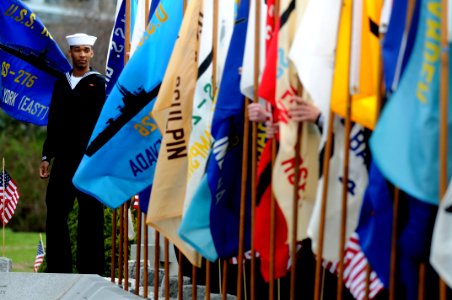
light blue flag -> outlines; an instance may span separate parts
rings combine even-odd
[[[382,114],[370,141],[371,149],[375,162],[385,177],[398,187],[414,197],[432,204],[437,204],[439,199],[438,183],[439,171],[439,97],[440,47],[441,7],[440,0],[422,0],[418,31],[413,50],[397,90],[389,100]],[[448,136],[449,150],[452,144],[452,105],[449,105]],[[452,173],[452,152],[449,151],[448,162],[448,179]],[[452,86],[452,77],[449,77],[448,86]],[[449,103],[451,103],[451,93],[449,93]],[[449,56],[452,50],[449,46]]]
[[[179,228],[178,234],[181,238],[195,249],[201,255],[212,262],[216,261],[218,258],[218,253],[216,250],[210,228],[210,209],[212,201],[212,198],[207,179],[206,174],[202,180],[195,193],[191,204],[185,213]]]
[[[54,84],[58,77],[71,69],[70,65],[65,56],[51,36],[47,29],[34,13],[24,4],[17,0],[2,0],[0,4],[0,63],[1,67],[0,84],[0,106],[8,115],[21,121],[27,122],[42,126],[47,124],[49,107]]]
[[[135,53],[122,72],[115,86],[105,104],[94,130],[84,156],[73,179],[73,183],[78,189],[95,197],[109,207],[116,208],[147,187],[152,183],[161,141],[161,135],[151,115],[152,110],[178,34],[183,14],[183,1],[177,1],[165,0],[160,2]]]

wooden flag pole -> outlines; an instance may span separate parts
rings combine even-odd
[[[396,187],[394,187],[393,211],[392,229],[391,246],[390,271],[389,295],[389,300],[394,300],[395,298],[396,281],[397,251],[397,239],[398,223],[397,221],[399,213],[399,189]]]
[[[382,46],[378,47],[379,54],[378,69],[379,87],[377,91],[377,103],[376,116],[376,120],[378,120],[381,111],[382,105],[382,101],[384,93],[385,86],[384,85],[383,62],[382,51]],[[371,275],[372,269],[368,261],[366,269],[366,278],[365,295],[365,299],[369,299],[370,288],[371,280]],[[382,45],[384,38],[385,32],[379,31],[379,37],[380,45]]]
[[[119,267],[118,274],[118,283],[121,287],[122,286],[123,274],[123,242],[124,244],[123,238],[124,218],[124,205],[121,205],[119,211],[119,221],[120,225],[119,236],[119,245],[118,256],[119,254],[118,263],[118,269]]]
[[[390,265],[389,300],[395,300],[396,283],[397,263],[397,250],[398,228],[398,224],[400,205],[400,190],[394,185],[393,200],[393,208],[392,231],[391,244]],[[404,35],[408,36],[411,24],[414,11],[414,0],[408,0],[407,7],[407,15],[405,23]]]
[[[249,160],[248,156],[249,140],[249,122],[248,111],[245,106],[244,113],[244,120],[243,141],[242,162],[241,185],[240,217],[239,240],[238,261],[237,294],[237,298],[238,300],[242,299],[242,285],[243,270],[244,246],[245,224],[246,193],[247,189],[248,162]],[[245,103],[248,103],[248,97],[245,98]]]
[[[291,300],[296,300],[296,267],[297,245],[298,221],[298,201],[303,201],[299,196],[300,174],[300,169],[301,157],[300,152],[302,148],[302,137],[303,123],[298,121],[295,139],[296,141],[294,149],[295,155],[295,166],[294,170],[295,174],[293,190],[292,208],[293,212],[292,217],[292,228],[293,228],[291,240],[291,258],[290,297]],[[302,96],[303,92],[303,88],[302,84],[298,80],[298,96]]]
[[[194,265],[192,265],[192,300],[196,300],[197,298],[197,267]]]
[[[213,0],[213,18],[212,41],[212,50],[213,54],[212,59],[212,88],[214,97],[215,99],[217,89],[216,78],[216,66],[217,58],[216,51],[217,47],[216,45],[218,33],[218,0]],[[211,282],[211,266],[210,261],[206,259],[205,283],[206,291],[206,300],[210,300]],[[221,274],[219,277],[221,282]],[[219,286],[221,290],[221,284]],[[221,270],[221,268],[218,269]]]
[[[155,243],[154,258],[154,299],[158,299],[159,291],[159,285],[155,283],[159,283],[159,276],[160,266],[159,262],[160,258],[160,234],[156,229],[155,232],[155,238],[154,245]]]
[[[238,256],[237,291],[237,299],[240,300],[242,299],[242,292],[243,282],[242,284],[244,261],[243,263],[244,255],[245,224],[246,196],[247,189],[248,171],[248,165],[249,159],[248,155],[249,147],[249,121],[248,110],[245,106],[244,111],[243,145],[242,152],[242,167],[241,178],[240,213],[239,238],[238,248]],[[245,97],[245,103],[249,103],[248,97]]]
[[[144,253],[144,259],[143,263],[144,271],[143,277],[144,287],[144,297],[148,298],[148,227],[146,223],[146,213],[143,214],[139,217],[144,219],[142,223],[144,227],[143,232],[144,238],[143,236],[144,242],[143,241],[144,245],[143,247]]]
[[[165,295],[165,299],[168,300],[169,300],[169,242],[168,238],[165,237],[164,240],[164,271],[165,269],[164,277]]]
[[[226,300],[227,298],[227,281],[228,267],[228,263],[227,259],[224,259],[223,261],[223,265],[222,282],[222,300]]]
[[[129,244],[128,231],[129,231],[128,226],[129,221],[128,214],[130,202],[131,201],[127,201],[124,205],[124,243],[123,245],[124,249],[123,254],[124,252],[123,264],[124,262],[124,290],[128,291],[129,290],[128,285],[128,273],[129,275],[128,268],[128,260],[129,256],[128,245]]]
[[[211,289],[210,280],[211,268],[210,261],[206,259],[205,258],[206,267],[205,271],[206,275],[205,284],[205,300],[210,300],[210,295]]]
[[[348,191],[349,171],[350,149],[350,140],[352,121],[351,122],[352,108],[352,98],[350,86],[350,65],[352,60],[353,34],[353,28],[350,26],[350,35],[349,48],[350,50],[348,59],[349,71],[348,75],[346,79],[346,84],[344,84],[349,92],[348,93],[346,105],[345,123],[344,142],[344,160],[342,184],[341,220],[340,229],[339,259],[338,270],[337,299],[339,300],[343,298],[344,266],[344,262],[346,238],[346,233],[348,209]],[[353,7],[355,1],[351,0],[350,3],[351,8],[350,23],[353,27],[354,16],[353,15],[354,8]]]
[[[250,296],[251,300],[255,300],[255,283],[256,261],[256,254],[254,242],[255,229],[255,219],[257,196],[257,123],[252,121],[252,135],[251,170],[251,253],[250,276]],[[255,0],[255,21],[254,56],[253,85],[253,103],[259,103],[258,89],[259,85],[260,61],[260,27],[261,5],[260,0]]]
[[[334,123],[334,114],[330,109],[328,120],[327,136],[326,137],[325,153],[323,161],[323,176],[322,191],[320,217],[319,224],[318,239],[318,243],[316,257],[315,285],[314,292],[314,299],[319,300],[321,295],[321,289],[323,280],[322,277],[322,259],[323,255],[324,239],[325,223],[327,207],[326,203],[327,201],[330,158],[332,150],[333,127]]]
[[[269,252],[270,256],[269,275],[269,298],[270,300],[274,299],[275,289],[275,252],[276,230],[276,200],[272,188],[271,194],[270,205],[270,245]],[[276,155],[277,149],[277,144],[276,137],[273,137],[271,141],[271,168],[273,171]]]
[[[112,221],[111,246],[111,270],[110,268],[111,282],[114,283],[115,281],[115,275],[116,249],[116,228],[117,214],[116,209],[113,209],[112,214]]]
[[[142,231],[141,216],[141,211],[139,206],[138,205],[137,212],[137,216],[136,220],[137,224],[137,238],[136,242],[137,248],[136,248],[135,277],[135,288],[134,286],[135,292],[134,290],[135,295],[139,295],[140,278],[141,260],[141,235]]]
[[[183,299],[183,272],[182,265],[183,255],[181,251],[179,249],[178,254],[178,299]]]
[[[318,233],[318,237],[316,259],[315,281],[314,290],[314,300],[319,300],[323,295],[323,285],[324,279],[322,275],[323,250],[324,246],[325,222],[327,209],[328,187],[330,168],[330,158],[332,153],[333,141],[333,133],[335,114],[330,108],[328,116],[325,149],[325,153],[323,159],[323,170],[322,195],[320,201],[320,215]],[[340,21],[344,9],[343,5],[340,10],[339,19]]]
[[[440,174],[439,179],[440,185],[439,189],[440,193],[440,199],[444,198],[447,188],[448,181],[447,183],[448,143],[448,96],[449,92],[448,88],[449,80],[449,53],[448,30],[452,30],[452,28],[448,28],[448,15],[449,9],[447,0],[441,0],[441,48],[440,85],[440,146],[439,144],[440,152]],[[447,286],[442,278],[440,281],[440,300],[446,300],[447,296]]]
[[[273,192],[273,180],[271,180],[270,218],[270,255],[269,278],[269,288],[270,300],[274,299],[275,291],[275,260],[276,226],[276,200],[275,196]],[[276,161],[277,149],[277,145],[276,132],[271,141],[271,168],[272,172]],[[274,0],[274,20],[275,28],[280,25],[279,18],[280,20],[280,0]],[[272,126],[274,125],[273,122],[275,120],[272,120]],[[277,64],[277,60],[275,63]],[[275,96],[276,98],[276,91]]]

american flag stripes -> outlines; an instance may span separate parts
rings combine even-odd
[[[355,233],[353,233],[346,244],[344,264],[344,283],[355,299],[361,300],[365,298],[366,290],[366,279],[367,275],[366,273],[368,262],[361,249],[359,242],[359,236]],[[369,299],[373,299],[384,287],[382,283],[373,270],[370,276]],[[333,263],[324,261],[323,266],[332,273],[337,275],[339,271],[339,265],[337,262]]]
[[[17,186],[5,169],[4,171],[0,173],[0,214],[4,224],[8,223],[10,219],[11,219],[13,215],[19,199],[19,194]]]
[[[38,244],[37,253],[34,264],[34,272],[37,272],[39,268],[43,261],[45,253],[44,254],[44,249],[43,244],[41,239]]]
[[[139,195],[134,195],[133,198],[133,202],[132,206],[135,210],[136,209],[140,208],[139,203]]]

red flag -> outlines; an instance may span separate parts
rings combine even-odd
[[[254,241],[256,251],[259,252],[261,259],[261,273],[266,281],[270,280],[269,268],[271,259],[270,254],[270,249],[269,234],[270,230],[271,182],[271,142],[267,142],[258,165],[258,181],[257,196],[260,201],[256,209],[256,217]],[[289,248],[287,243],[288,233],[287,225],[283,214],[275,199],[275,269],[274,278],[284,277],[287,271],[287,266],[289,258]]]

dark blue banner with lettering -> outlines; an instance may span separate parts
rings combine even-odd
[[[112,33],[111,37],[106,69],[106,93],[107,97],[108,97],[114,86],[121,72],[124,67],[124,58],[125,30],[125,1],[120,1],[122,2],[118,2],[119,7],[117,13],[114,27]]]
[[[48,112],[54,83],[58,75],[71,69],[70,64],[46,28],[32,11],[20,1],[14,0],[2,0],[0,4],[0,62],[1,66],[0,85],[0,107],[11,116],[19,120],[42,126],[47,124]]]

